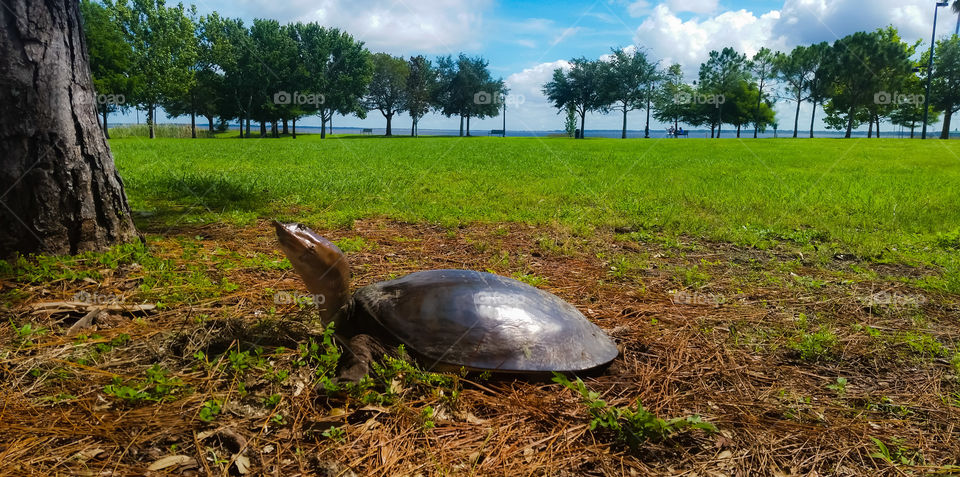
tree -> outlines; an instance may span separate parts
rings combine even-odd
[[[0,219],[5,226],[0,229],[0,257],[7,258],[17,253],[71,254],[101,249],[137,238],[122,182],[117,173],[106,141],[98,126],[94,92],[78,3],[47,0],[8,0],[0,11],[0,85],[0,102],[4,109],[0,123]]]
[[[960,36],[954,36],[937,41],[936,54],[934,58],[933,75],[930,92],[931,96],[930,101],[932,106],[944,112],[943,125],[940,139],[949,139],[953,114],[960,110]],[[929,51],[924,53],[922,61],[926,64],[929,60]]]
[[[674,129],[679,128],[679,122],[690,106],[689,101],[681,101],[680,98],[693,98],[693,89],[683,82],[683,75],[682,66],[678,64],[672,64],[663,75],[664,80],[654,96],[654,118],[659,121],[673,124]]]
[[[830,60],[833,55],[832,46],[826,42],[822,42],[808,47],[805,60],[810,70],[810,75],[807,85],[808,100],[812,103],[812,109],[810,127],[810,138],[814,138],[814,129],[817,107],[826,101],[831,87],[832,81],[829,65],[830,65]]]
[[[172,7],[166,7],[164,0],[124,0],[118,0],[115,4],[110,0],[106,0],[107,8],[115,9],[128,43],[132,45],[134,53],[134,69],[138,74],[134,96],[136,104],[147,111],[150,139],[155,137],[156,108],[165,98],[182,94],[193,82],[193,67],[196,60],[193,25],[182,4]]]
[[[410,74],[410,68],[407,62],[401,57],[394,57],[385,53],[378,53],[373,55],[373,70],[372,79],[368,87],[367,94],[364,99],[364,104],[367,110],[379,110],[386,120],[386,136],[392,136],[392,119],[395,114],[406,109],[407,95],[407,84]]]
[[[828,123],[832,128],[845,129],[839,126],[841,118],[845,122],[846,138],[852,137],[852,129],[868,121],[872,125],[877,121],[881,110],[882,100],[893,93],[884,89],[894,86],[913,70],[910,58],[913,48],[901,41],[895,29],[890,27],[872,32],[858,32],[836,41],[833,48],[832,61],[828,64],[832,81],[829,94],[830,102]]]
[[[406,86],[406,95],[407,109],[412,121],[411,136],[418,136],[418,122],[433,106],[437,87],[438,73],[430,61],[422,56],[411,57],[408,63],[409,73]]]
[[[777,78],[789,89],[790,99],[796,102],[793,138],[798,138],[800,109],[803,101],[807,99],[805,95],[809,85],[814,67],[810,48],[803,46],[798,46],[788,54],[778,52],[774,59],[774,71]]]
[[[129,73],[132,69],[133,51],[129,43],[127,43],[113,12],[99,3],[88,0],[84,0],[79,4],[83,20],[83,26],[89,53],[91,73],[96,94],[96,102],[102,118],[101,123],[105,137],[109,139],[108,113],[127,109],[127,98],[133,98],[132,90],[134,82]]]
[[[723,113],[732,111],[736,107],[736,103],[730,100],[735,93],[741,89],[742,83],[748,79],[749,75],[746,55],[739,54],[732,48],[727,47],[720,51],[711,51],[707,62],[701,65],[699,74],[701,93],[717,100],[720,106],[715,108],[716,116],[712,123],[717,129],[716,138],[720,137],[722,125],[725,121]],[[703,101],[700,103],[709,103],[709,101]]]
[[[585,116],[588,112],[602,110],[605,102],[603,90],[603,68],[599,61],[591,61],[584,58],[571,59],[571,68],[566,72],[562,69],[556,69],[553,74],[553,79],[543,87],[543,93],[558,110],[563,110],[568,107],[575,108],[580,118],[581,139],[585,137]]]
[[[756,104],[753,121],[754,127],[754,138],[758,138],[758,133],[765,118],[761,114],[761,109],[763,102],[766,98],[765,88],[770,87],[770,81],[776,77],[775,62],[776,55],[770,49],[763,47],[755,54],[750,63],[750,69],[758,83],[758,94],[756,100]]]
[[[648,87],[652,80],[651,76],[655,75],[656,67],[649,62],[645,53],[639,49],[635,49],[632,53],[628,53],[621,48],[614,48],[609,63],[604,64],[605,79],[604,92],[607,96],[604,101],[615,105],[614,108],[622,113],[622,131],[621,138],[625,139],[627,135],[627,117],[629,112],[638,109],[644,109],[650,95]]]
[[[466,125],[466,135],[470,136],[470,119],[474,117],[481,118],[497,116],[499,112],[499,98],[504,92],[503,80],[494,80],[488,69],[488,62],[480,57],[469,57],[461,53],[456,60],[449,56],[438,58],[438,67],[440,80],[437,97],[438,109],[444,116],[449,117],[456,115],[460,117],[460,135],[464,136],[464,125]]]

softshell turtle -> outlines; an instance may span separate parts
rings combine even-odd
[[[377,343],[402,344],[416,356],[428,370],[462,369],[523,374],[585,371],[605,365],[618,356],[618,350],[613,340],[571,305],[554,295],[518,281],[489,273],[464,270],[432,270],[413,273],[397,279],[372,284],[359,289],[351,296],[349,289],[350,272],[347,258],[337,246],[303,225],[274,222],[280,247],[311,293],[317,296],[323,323],[334,322],[337,337],[351,349],[354,360],[369,361],[372,352],[356,350],[375,337]],[[356,380],[366,373],[368,363],[353,363],[353,371],[342,378]]]

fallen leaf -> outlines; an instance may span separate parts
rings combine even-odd
[[[150,471],[156,471],[165,469],[176,466],[195,465],[196,463],[192,457],[184,455],[175,455],[161,458],[156,461],[146,469]]]

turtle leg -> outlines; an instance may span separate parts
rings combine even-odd
[[[358,382],[370,372],[371,363],[388,353],[387,348],[377,339],[371,335],[359,334],[350,338],[344,345],[344,349],[337,375],[337,380],[344,382]]]

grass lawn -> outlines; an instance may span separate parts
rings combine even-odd
[[[154,468],[174,474],[381,475],[954,475],[960,468],[960,147],[955,141],[857,140],[584,140],[521,138],[379,138],[303,136],[295,139],[117,139],[110,142],[144,241],[75,257],[25,257],[0,269],[0,475],[104,474],[141,475]],[[323,327],[288,261],[279,253],[268,218],[307,222],[347,252],[355,287],[424,269],[459,268],[490,271],[544,288],[570,302],[617,340],[622,354],[604,372],[584,377],[585,388],[558,383],[424,372],[404,361],[387,361],[359,385],[332,386],[328,379],[340,351],[325,344]]]

